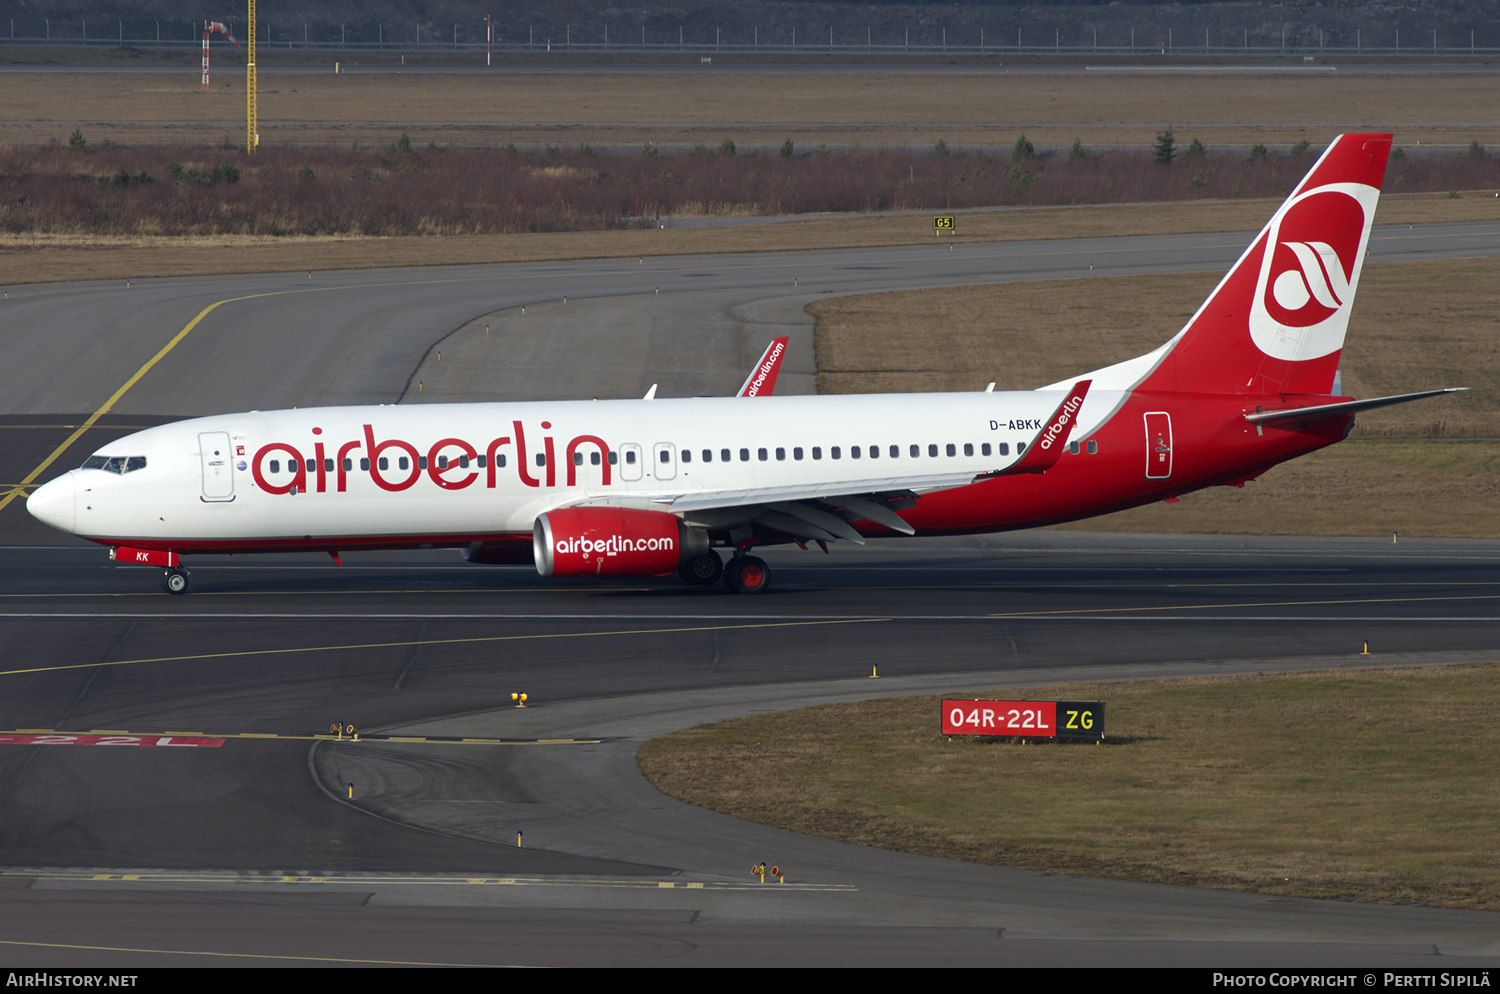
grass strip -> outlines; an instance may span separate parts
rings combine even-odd
[[[965,861],[1084,875],[1291,896],[1487,910],[1500,910],[1500,846],[1494,832],[1500,801],[1488,760],[1500,744],[1500,726],[1491,719],[1500,701],[1500,663],[1459,666],[1071,685],[953,694],[956,698],[1106,700],[1107,743],[1022,745],[1003,740],[940,736],[938,697],[923,696],[826,705],[699,726],[649,741],[640,751],[640,767],[653,784],[673,797],[746,820],[840,841]]]

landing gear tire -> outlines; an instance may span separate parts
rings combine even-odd
[[[769,567],[763,560],[753,556],[741,556],[733,559],[724,569],[724,581],[731,591],[738,594],[759,594],[769,587],[770,575]]]
[[[178,569],[166,569],[163,574],[161,581],[161,588],[166,593],[176,595],[187,592],[189,583],[187,570]]]
[[[678,569],[679,576],[689,585],[711,585],[720,579],[724,571],[723,563],[718,554],[712,552],[708,552],[681,563]]]

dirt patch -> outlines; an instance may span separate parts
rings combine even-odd
[[[1500,809],[1485,761],[1500,735],[1482,716],[1500,700],[1500,664],[1425,669],[1162,681],[978,692],[979,699],[1106,700],[1106,744],[1021,744],[938,734],[939,698],[917,697],[822,706],[701,726],[649,741],[638,756],[644,775],[670,796],[746,820],[845,842],[994,865],[1291,896],[1480,909],[1500,909],[1500,880],[1492,825]]]
[[[1039,145],[1147,146],[1167,124],[1175,124],[1184,143],[1196,135],[1210,146],[1326,142],[1341,130],[1395,129],[1398,144],[1464,148],[1473,140],[1500,147],[1492,77],[1485,74],[1291,75],[1196,75],[1133,73],[944,73],[914,77],[900,73],[802,74],[682,73],[558,74],[334,74],[331,56],[322,72],[262,74],[258,113],[263,143],[391,142],[405,128],[414,142],[502,144],[508,141],[562,144],[716,143],[727,135],[743,145],[775,146],[788,137],[797,143],[929,144],[941,137],[952,144],[1010,147],[1021,131]],[[211,91],[202,92],[197,59],[188,58],[178,74],[8,74],[5,83],[9,119],[0,125],[0,141],[65,141],[75,122],[85,125],[92,139],[125,142],[244,143],[244,71],[218,71]]]

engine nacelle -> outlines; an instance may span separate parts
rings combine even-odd
[[[536,568],[542,576],[657,576],[676,572],[679,563],[708,551],[707,533],[690,527],[673,515],[661,512],[604,507],[573,507],[544,512],[534,523],[533,544]]]

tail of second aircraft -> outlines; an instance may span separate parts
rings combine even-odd
[[[1267,394],[1329,394],[1333,385],[1391,145],[1390,134],[1346,134],[1333,142],[1181,331],[1168,344],[1150,354],[1095,373],[1096,386],[1199,393]]]

